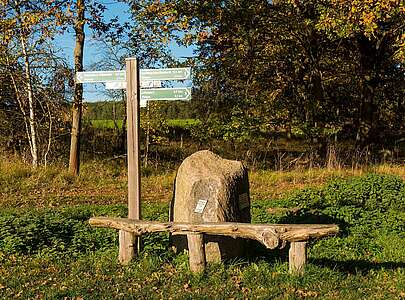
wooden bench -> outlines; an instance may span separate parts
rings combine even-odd
[[[299,274],[303,274],[306,261],[306,243],[311,239],[317,239],[332,235],[337,234],[339,230],[338,226],[334,224],[261,224],[239,223],[228,222],[224,223],[182,223],[168,222],[164,223],[158,222],[138,220],[132,220],[124,218],[95,217],[88,220],[91,226],[113,228],[120,230],[120,234],[126,232],[130,232],[138,236],[146,233],[161,232],[169,232],[173,234],[180,234],[187,235],[189,250],[190,268],[192,272],[200,272],[204,270],[206,265],[203,234],[230,236],[236,238],[247,238],[255,240],[261,243],[268,249],[274,249],[278,247],[284,247],[287,242],[290,243],[289,256],[289,269],[290,273]]]

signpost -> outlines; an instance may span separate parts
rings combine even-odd
[[[158,88],[156,89],[142,89],[140,95],[140,99],[145,101],[150,100],[190,100],[191,98],[191,88]]]
[[[75,80],[79,83],[105,83],[106,89],[126,89],[127,93],[127,118],[128,124],[127,133],[128,187],[128,219],[138,220],[141,218],[140,201],[141,197],[140,154],[140,107],[145,106],[148,100],[191,100],[191,88],[179,87],[181,88],[155,88],[161,86],[161,80],[189,80],[191,77],[191,68],[142,69],[139,69],[138,60],[135,58],[130,58],[126,60],[126,70],[116,71],[107,71],[77,72]],[[124,264],[128,263],[132,259],[139,249],[140,240],[138,236],[131,232],[120,230],[119,235],[119,261]],[[154,88],[141,89],[141,87],[152,87]]]
[[[115,90],[126,89],[126,81],[108,81],[106,82],[105,83],[105,88],[108,90]],[[149,80],[147,81],[141,81],[141,88],[160,88],[161,86],[161,81],[159,80]]]
[[[126,81],[125,75],[125,71],[92,71],[90,72],[77,72],[76,77],[77,82],[80,83],[92,83],[113,82],[119,82]]]
[[[191,79],[191,68],[166,68],[164,69],[141,69],[140,71],[140,75],[141,81],[148,80],[187,80]]]
[[[174,80],[187,80],[191,79],[191,68],[165,68],[161,69],[140,69],[140,80],[143,81]],[[78,83],[90,83],[113,82],[126,82],[126,74],[124,69],[119,71],[99,71],[81,72],[77,72],[76,78]]]
[[[105,82],[105,88],[108,90],[115,90],[126,89],[126,81],[121,81],[117,82],[113,81],[109,81]]]

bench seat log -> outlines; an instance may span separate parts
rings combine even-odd
[[[170,232],[175,234],[201,233],[206,234],[230,236],[236,238],[247,238],[257,240],[269,249],[274,249],[283,244],[282,242],[297,242],[320,238],[338,233],[339,229],[337,225],[333,224],[261,224],[239,223],[228,222],[220,223],[182,223],[168,222],[164,223],[151,221],[137,220],[131,220],[124,218],[94,217],[89,220],[90,225],[98,227],[107,227],[134,233],[138,235],[155,232]]]
[[[205,257],[203,234],[219,235],[230,236],[236,238],[248,238],[258,241],[269,249],[274,249],[277,247],[284,247],[285,242],[290,242],[289,257],[289,269],[290,273],[298,275],[303,274],[306,261],[306,245],[308,240],[315,239],[337,234],[339,230],[338,226],[334,224],[258,224],[226,222],[222,223],[185,223],[169,222],[163,223],[151,221],[137,220],[132,220],[124,218],[94,217],[89,220],[90,225],[98,227],[104,227],[118,229],[122,235],[125,232],[130,232],[136,235],[140,235],[145,233],[162,232],[170,232],[173,234],[183,234],[187,235],[189,246],[190,266],[191,272],[198,273],[204,271],[206,262]]]

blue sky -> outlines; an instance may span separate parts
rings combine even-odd
[[[105,19],[108,20],[117,16],[121,22],[128,21],[130,16],[129,12],[129,8],[127,4],[119,2],[115,0],[105,0],[101,1],[107,8],[105,12]],[[59,36],[55,40],[55,46],[61,50],[61,54],[73,65],[73,54],[75,38],[72,27],[69,31]],[[84,51],[84,70],[89,69],[91,65],[100,60],[98,48],[99,47],[95,42],[91,40],[91,31],[86,27],[86,37]],[[108,100],[108,96],[104,92],[104,88],[102,84],[94,85],[96,84],[84,85],[84,100],[87,101]],[[170,48],[176,58],[193,56],[193,48],[180,47],[174,43],[170,44]]]

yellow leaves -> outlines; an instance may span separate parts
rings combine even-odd
[[[394,59],[400,63],[404,63],[405,61],[405,34],[401,34],[397,39],[396,41],[396,45],[398,49],[395,53],[394,55]]]
[[[168,16],[170,17],[166,18],[165,22],[167,23],[165,24],[170,24],[175,22],[177,19],[177,17],[175,16]]]
[[[170,31],[169,30],[168,26],[164,25],[163,25],[159,27],[161,31],[166,32]]]
[[[371,12],[363,12],[363,13],[360,20],[360,24],[364,25],[365,31],[370,35],[374,35],[374,34],[377,29],[376,18],[375,13],[370,11]]]
[[[207,31],[202,31],[200,32],[199,32],[197,36],[197,40],[200,42],[204,42],[208,38],[209,34]]]
[[[190,26],[190,21],[188,17],[184,17],[180,23],[179,26],[180,29],[185,30],[189,28]]]
[[[347,36],[356,31],[361,31],[369,38],[379,35],[376,32],[384,30],[381,24],[397,16],[404,9],[404,5],[402,4],[403,0],[329,0],[329,4],[325,4],[321,11],[320,22],[315,26],[319,29],[325,29],[341,36]]]
[[[191,33],[187,33],[186,35],[185,33],[183,40],[186,45],[190,45],[193,41],[193,35]]]

